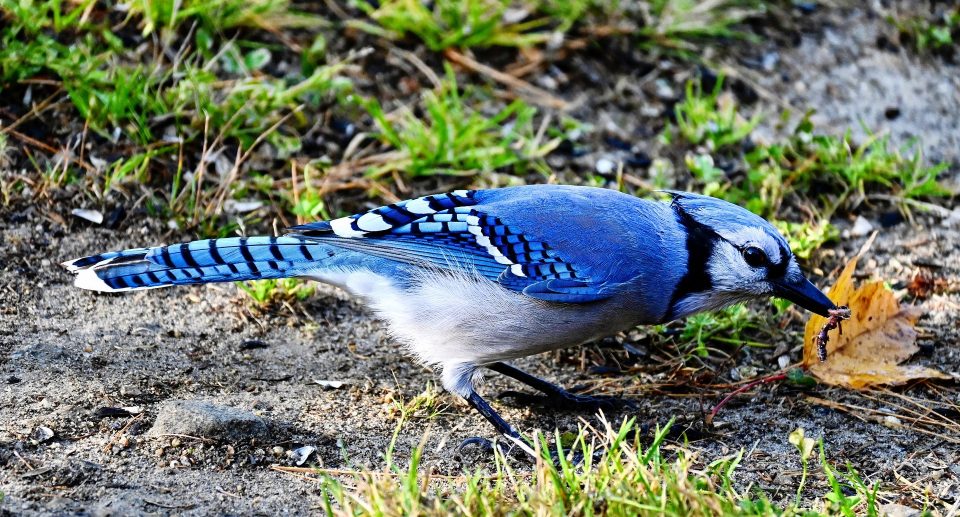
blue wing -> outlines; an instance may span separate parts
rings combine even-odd
[[[440,268],[459,269],[470,268],[483,276],[508,288],[545,301],[571,303],[583,303],[605,299],[612,295],[604,284],[593,281],[581,268],[565,259],[563,255],[542,239],[524,232],[510,221],[487,212],[478,194],[483,191],[460,190],[449,193],[412,199],[343,218],[297,226],[290,229],[293,235],[329,242],[337,246],[405,263],[418,264],[426,263]]]

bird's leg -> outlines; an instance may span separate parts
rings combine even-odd
[[[475,391],[466,398],[467,402],[491,423],[496,429],[500,433],[504,435],[516,438],[520,437],[519,432],[511,425],[507,422],[481,397]]]
[[[576,408],[599,409],[616,409],[635,406],[633,402],[626,399],[615,397],[578,395],[570,392],[559,386],[553,384],[502,362],[495,362],[485,367],[512,378],[533,388],[545,394],[545,397],[540,397],[516,391],[507,391],[500,394],[499,398],[510,397],[521,401],[530,402],[538,401],[543,402],[545,398],[547,403],[565,409]]]
[[[516,429],[502,418],[487,402],[474,391],[464,398],[467,402],[491,423],[501,435],[514,445],[518,446],[522,450],[527,453],[532,457],[536,457],[534,451],[525,443]],[[470,445],[478,445],[485,449],[492,450],[494,446],[490,440],[480,437],[473,437],[465,440],[461,443],[460,448]],[[505,455],[509,454],[511,448],[507,446],[506,450],[501,449],[501,452]]]

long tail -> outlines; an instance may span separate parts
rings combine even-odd
[[[297,236],[210,239],[158,247],[131,249],[86,257],[64,262],[63,266],[76,275],[75,285],[80,288],[105,292],[116,292],[176,285],[300,276],[316,269],[320,262],[332,256],[333,252],[329,246]]]

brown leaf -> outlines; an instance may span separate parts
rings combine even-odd
[[[854,258],[846,266],[827,296],[836,304],[849,306],[852,314],[850,319],[842,322],[842,333],[832,331],[827,347],[827,361],[818,362],[815,337],[828,319],[814,314],[805,326],[803,364],[824,383],[858,389],[881,384],[900,384],[919,378],[951,378],[942,372],[921,366],[900,364],[918,351],[916,343],[917,334],[914,325],[920,313],[913,307],[901,309],[893,292],[880,281],[872,281],[855,288],[852,277],[858,260]]]

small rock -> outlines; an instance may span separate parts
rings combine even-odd
[[[530,14],[529,10],[522,8],[508,8],[503,11],[501,17],[504,24],[516,24],[526,19]]]
[[[542,75],[537,78],[537,84],[543,88],[547,90],[556,90],[559,86],[557,82],[553,77],[546,75]]]
[[[39,426],[33,430],[30,436],[30,440],[37,444],[43,443],[52,439],[54,435],[54,431],[48,427],[43,426]]]
[[[308,445],[296,449],[288,453],[290,458],[299,466],[304,464],[307,460],[316,450],[316,448]]]
[[[740,375],[739,369],[735,367],[731,369],[730,373],[730,377],[734,382],[738,382],[743,379],[741,373]]]
[[[100,211],[87,209],[72,209],[71,214],[79,218],[86,220],[95,224],[102,224],[104,217]]]
[[[946,227],[960,227],[960,207],[952,210],[949,216],[942,221],[942,225]]]
[[[348,384],[348,383],[344,381],[332,380],[315,380],[314,382],[318,385],[325,389],[331,390],[335,389],[339,389]]]
[[[231,200],[226,201],[224,204],[224,210],[230,213],[245,213],[254,211],[259,209],[265,204],[259,200]]]
[[[616,164],[611,160],[606,158],[602,158],[597,161],[595,165],[595,169],[598,174],[605,175],[610,175],[614,171]]]
[[[790,363],[790,356],[785,354],[778,357],[778,364],[781,369],[785,369]]]
[[[769,72],[773,71],[776,67],[780,60],[780,55],[776,52],[768,52],[763,55],[761,62],[763,70]]]
[[[267,348],[271,345],[262,340],[256,339],[249,339],[243,340],[240,344],[240,350],[260,349]]]
[[[890,517],[912,517],[921,515],[921,511],[907,506],[896,503],[890,503],[880,506],[879,510],[880,510],[879,514]]]
[[[279,457],[283,456],[286,452],[284,448],[280,446],[275,446],[272,448],[272,452],[274,456]]]
[[[872,223],[862,216],[858,216],[854,223],[853,227],[850,230],[850,235],[853,237],[862,237],[868,235],[874,228]]]
[[[658,99],[663,100],[672,100],[676,98],[676,94],[671,84],[667,80],[663,79],[657,79],[655,82],[655,94]]]
[[[262,436],[269,432],[266,423],[258,416],[248,411],[199,400],[180,400],[165,403],[161,408],[154,424],[148,434],[149,436],[184,435],[216,440],[231,441],[239,441]]]

